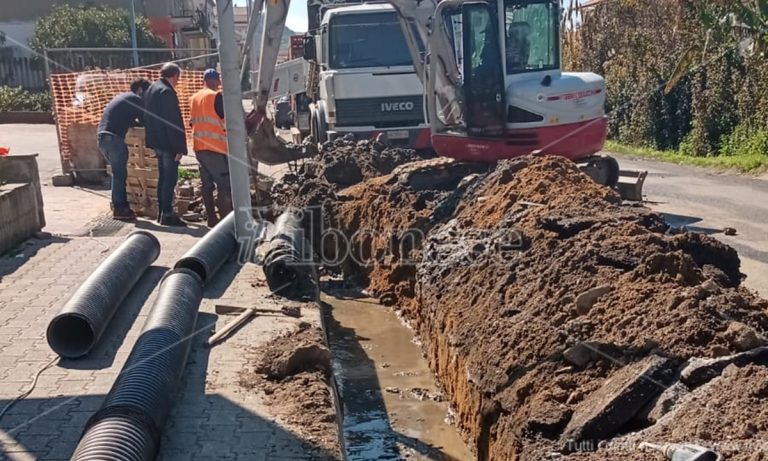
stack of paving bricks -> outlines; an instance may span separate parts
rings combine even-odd
[[[74,124],[85,124],[98,125],[104,108],[115,96],[128,90],[132,81],[137,78],[144,78],[153,81],[159,78],[159,71],[148,69],[129,69],[107,70],[98,69],[88,71],[50,75],[49,79],[59,139],[59,145],[62,164],[65,172],[71,171],[72,149],[69,127]],[[183,70],[179,81],[175,88],[179,101],[184,120],[189,120],[189,98],[202,87],[203,71]],[[187,138],[191,142],[191,127],[186,126]]]
[[[156,218],[158,214],[157,201],[157,189],[159,174],[157,160],[153,151],[145,146],[145,134],[143,128],[131,128],[125,138],[129,153],[127,171],[127,190],[129,203],[134,211],[140,215],[152,218]]]

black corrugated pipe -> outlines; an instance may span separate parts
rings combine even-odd
[[[208,283],[216,272],[237,249],[237,244],[234,221],[234,212],[231,212],[218,224],[212,229],[189,250],[182,257],[176,264],[174,268],[185,268],[196,272],[201,278],[204,284]]]
[[[135,231],[97,268],[75,292],[61,310],[51,321],[47,330],[47,339],[50,347],[59,355],[66,358],[77,358],[86,355],[98,341],[122,302],[147,269],[158,258],[160,251],[160,243],[153,234],[143,231]]]
[[[160,434],[172,405],[190,349],[203,292],[201,279],[195,272],[185,269],[177,269],[170,272],[163,280],[158,295],[141,333],[127,361],[100,409],[89,421],[72,459],[80,461],[102,459],[150,460],[155,459],[159,445]]]
[[[298,212],[294,210],[288,210],[278,217],[275,223],[273,234],[269,241],[265,254],[263,268],[269,288],[275,293],[292,299],[313,298],[317,293],[317,275],[316,266],[310,244],[306,241]]]

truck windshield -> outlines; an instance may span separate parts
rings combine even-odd
[[[377,13],[340,14],[331,19],[330,25],[329,42],[330,68],[335,69],[344,69],[368,67],[412,66],[412,59],[399,22],[394,12],[375,12]]]
[[[505,14],[506,38],[505,42],[507,74],[559,69],[559,7],[558,2],[550,0],[505,0]]]

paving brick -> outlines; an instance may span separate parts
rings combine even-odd
[[[61,431],[64,421],[45,418],[42,418],[27,425],[26,426],[22,433],[24,437],[31,436],[57,436]]]
[[[65,460],[69,460],[77,445],[78,440],[72,441],[65,441],[60,440],[49,443],[49,450],[47,458],[51,461],[62,459]]]
[[[89,418],[92,416],[93,412],[77,411],[72,411],[68,412],[69,418],[61,427],[76,427],[81,429],[84,428]]]
[[[262,431],[263,432],[251,432],[245,433],[238,430],[235,433],[235,437],[236,443],[233,443],[232,451],[239,454],[250,453],[256,451],[263,451],[269,448],[275,437],[274,433]]]
[[[237,453],[236,460],[241,461],[264,461],[271,460],[263,450],[256,450],[248,452],[242,453]]]
[[[174,448],[166,448],[165,446],[161,446],[161,451],[156,461],[188,461],[194,457],[198,450],[188,448],[184,449]]]
[[[213,459],[214,457],[217,459],[233,459],[237,456],[231,451],[232,447],[232,440],[220,440],[216,441],[202,441],[197,444],[198,451],[195,458],[206,459]]]
[[[40,459],[46,455],[47,451],[45,452],[12,452],[8,453],[8,459],[11,461],[35,461]]]
[[[24,446],[29,452],[46,453],[49,451],[48,444],[56,440],[57,435],[31,435],[21,434],[17,436],[17,438],[20,444]]]
[[[190,434],[198,434],[202,432],[204,425],[207,425],[207,419],[203,417],[186,417],[182,418],[173,418],[170,424],[166,425],[169,433]]]
[[[182,450],[187,450],[191,447],[195,446],[198,441],[198,431],[182,432],[176,429],[174,429],[166,432],[169,432],[167,436],[163,438],[162,445],[164,451]]]
[[[229,410],[208,410],[204,413],[206,417],[207,421],[209,425],[226,425],[236,421],[238,416],[242,414],[242,411],[236,408]]]

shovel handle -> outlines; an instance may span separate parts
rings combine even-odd
[[[256,313],[254,309],[247,309],[231,322],[225,325],[222,329],[217,331],[207,340],[206,345],[210,348],[227,335],[251,319]]]

